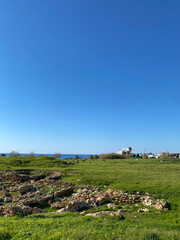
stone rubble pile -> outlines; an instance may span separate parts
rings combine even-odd
[[[82,211],[90,208],[94,208],[107,203],[107,208],[111,209],[111,211],[103,211],[99,212],[86,214],[86,216],[91,216],[95,217],[107,215],[114,216],[122,216],[122,212],[127,212],[123,209],[116,211],[112,211],[120,203],[125,203],[129,204],[138,203],[142,203],[144,206],[153,207],[158,210],[168,210],[169,204],[165,199],[154,199],[148,195],[142,195],[139,193],[129,193],[118,190],[109,189],[105,192],[101,191],[98,187],[94,186],[94,187],[87,185],[76,185],[69,182],[63,182],[58,180],[61,179],[62,173],[54,171],[49,175],[34,171],[33,175],[29,175],[30,170],[21,170],[17,171],[4,171],[0,173],[0,215],[6,216],[23,215],[46,212],[42,209],[45,206],[51,208],[53,212],[58,213]],[[140,208],[137,212],[150,212],[149,208]]]
[[[20,205],[7,205],[5,206],[0,206],[0,215],[3,216],[7,217],[9,216],[22,215],[26,215],[38,213],[43,213],[47,212],[42,209],[36,207],[32,208],[28,206]]]
[[[168,201],[163,199],[159,199],[155,200],[148,196],[142,196],[141,199],[143,205],[153,207],[158,210],[168,210],[169,206],[169,202]]]
[[[141,196],[137,194],[132,194],[124,192],[120,190],[107,189],[109,190],[106,191],[111,198],[113,200],[117,202],[121,202],[130,203],[140,202],[141,200]]]

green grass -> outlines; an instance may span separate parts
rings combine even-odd
[[[86,184],[99,186],[103,191],[109,188],[120,189],[131,192],[138,191],[144,193],[148,192],[158,198],[163,198],[169,201],[171,210],[162,212],[151,208],[151,213],[138,213],[134,211],[124,214],[126,220],[121,220],[116,217],[107,217],[95,218],[82,216],[75,213],[66,213],[61,215],[47,214],[41,214],[22,217],[12,217],[8,218],[0,217],[0,239],[49,239],[53,240],[60,239],[96,239],[151,240],[168,239],[176,240],[180,239],[180,219],[179,215],[180,209],[180,160],[143,159],[101,160],[78,160],[80,161],[67,160],[66,163],[75,163],[74,165],[70,165],[49,157],[0,157],[0,170],[11,169],[36,169],[44,171],[51,170],[58,170],[64,173],[61,181],[68,181],[77,184]],[[66,173],[79,173],[79,176],[67,176]],[[98,208],[97,211],[106,209],[105,205]],[[134,206],[132,209],[136,209]]]

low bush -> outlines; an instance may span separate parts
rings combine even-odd
[[[127,157],[114,153],[107,153],[105,154],[100,154],[99,157],[101,159],[123,159]]]
[[[160,240],[159,236],[155,233],[153,233],[149,232],[151,233],[146,233],[143,238],[143,240]]]
[[[5,240],[12,239],[12,237],[10,233],[7,232],[9,231],[2,229],[0,231],[0,238],[1,240]]]

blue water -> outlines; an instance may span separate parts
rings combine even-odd
[[[76,155],[80,156],[78,157],[82,159],[83,158],[89,158],[90,154],[61,154],[61,157],[58,159],[74,159]],[[52,157],[54,155],[52,154],[35,154],[35,156],[43,156],[44,155]],[[27,156],[30,154],[26,154],[23,153],[19,155],[23,156]],[[6,153],[5,152],[6,156],[10,156],[8,155],[10,154]]]

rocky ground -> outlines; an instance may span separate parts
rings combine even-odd
[[[63,173],[57,171],[47,172],[24,170],[17,170],[15,171],[2,171],[0,174],[0,215],[5,217],[17,215],[26,215],[38,213],[44,213],[48,210],[49,213],[63,213],[67,211],[74,212],[88,216],[97,217],[104,215],[117,216],[124,218],[123,213],[128,211],[124,205],[121,208],[121,203],[125,203],[128,205],[136,205],[140,204],[142,206],[136,211],[141,212],[150,212],[151,207],[160,210],[168,210],[169,204],[165,199],[155,199],[147,192],[144,196],[138,192],[133,193],[129,193],[119,190],[108,189],[107,191],[103,191],[94,185],[94,187],[86,185],[76,185],[69,182],[60,181]],[[107,211],[98,211],[89,213],[88,209],[96,210],[98,206],[107,204]],[[65,173],[69,176],[78,175],[73,173]]]

